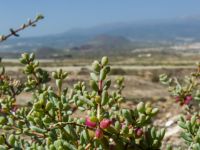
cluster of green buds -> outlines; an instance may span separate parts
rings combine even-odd
[[[7,95],[7,96],[10,95],[8,96],[14,97],[19,94],[20,94],[23,89],[23,85],[20,80],[16,79],[14,79],[8,76],[5,71],[5,68],[3,67],[1,72],[0,75],[0,96]]]
[[[50,80],[48,72],[39,67],[39,62],[37,61],[35,61],[35,55],[34,53],[28,54],[29,53],[25,53],[23,54],[22,55],[22,56],[20,60],[21,63],[25,65],[25,67],[23,71],[26,76],[27,74],[27,82],[25,84],[26,87],[25,90],[28,91],[35,89],[36,87],[42,84],[49,82]]]
[[[196,150],[200,149],[200,114],[196,114],[196,112],[194,115],[190,116],[185,116],[187,117],[181,116],[178,123],[178,124],[183,130],[182,134],[181,132],[181,136],[185,141],[188,146],[189,145],[190,148]]]
[[[110,68],[108,58],[104,57],[99,61],[94,61],[92,65],[91,79],[89,82],[89,88],[85,82],[77,82],[69,91],[63,81],[68,77],[68,73],[60,69],[52,73],[52,77],[49,76],[48,72],[39,67],[39,63],[35,59],[35,55],[25,53],[20,60],[25,67],[23,73],[27,76],[27,80],[19,86],[13,86],[7,87],[6,80],[2,79],[0,83],[1,91],[0,134],[0,149],[44,149],[57,150],[68,149],[72,150],[109,149],[137,149],[135,150],[153,149],[158,150],[161,146],[163,137],[165,133],[164,129],[158,129],[152,125],[152,118],[158,113],[158,109],[152,107],[150,103],[139,103],[136,108],[130,109],[122,108],[121,104],[125,99],[122,95],[122,91],[124,87],[124,78],[120,77],[116,79],[113,88],[109,76]],[[33,96],[26,106],[20,106],[14,109],[12,106],[16,99],[16,97],[9,92],[10,88],[19,89],[17,96],[23,92],[31,92]],[[50,80],[55,82],[56,87],[51,87],[48,83]]]
[[[23,90],[24,89],[24,85],[19,81],[21,80],[14,79],[10,77],[7,75],[4,67],[2,67],[2,70],[0,76],[0,123],[4,124],[8,122],[9,121],[7,117],[8,116],[10,115],[13,116],[18,108],[18,105],[16,103],[16,96],[20,94]]]
[[[189,149],[195,150],[199,150],[200,148],[200,111],[199,113],[200,103],[199,81],[200,73],[200,65],[198,65],[197,71],[192,73],[188,76],[186,76],[182,82],[178,81],[178,79],[176,78],[171,78],[164,74],[160,75],[160,81],[164,84],[168,85],[169,87],[169,91],[174,99],[175,99],[175,102],[179,104],[183,110],[183,114],[181,114],[178,124],[183,130],[181,134],[181,136],[188,146]]]

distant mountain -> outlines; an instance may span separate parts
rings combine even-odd
[[[87,49],[87,48],[91,49],[97,48],[101,49],[118,48],[124,47],[124,45],[130,45],[134,42],[167,42],[183,42],[200,41],[200,16],[194,17],[186,17],[170,20],[160,21],[162,20],[156,21],[150,21],[134,23],[118,23],[98,26],[85,29],[74,29],[60,34],[43,36],[42,37],[38,37],[22,38],[9,40],[0,44],[0,51],[26,51],[30,50],[35,51],[42,47],[49,47],[55,49],[70,49],[75,50]]]
[[[120,36],[114,36],[108,35],[104,34],[106,35],[100,35],[95,37],[91,40],[88,42],[88,44],[93,45],[99,46],[110,45],[110,44],[112,45],[116,44],[117,45],[129,44],[130,41],[124,37]]]
[[[76,46],[71,48],[71,50],[79,50],[92,51],[99,50],[104,51],[113,50],[117,51],[115,50],[125,49],[125,47],[128,47],[131,43],[132,42],[124,37],[120,36],[103,35],[98,35],[87,42],[83,44],[80,46]]]

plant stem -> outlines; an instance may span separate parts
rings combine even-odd
[[[10,28],[10,33],[4,36],[0,39],[0,42],[2,42],[8,39],[9,37],[14,36],[18,37],[19,35],[17,33],[31,26],[33,26],[31,27],[35,26],[35,22],[36,24],[39,20],[43,19],[43,15],[42,18],[38,19],[37,17],[35,20],[31,21],[30,19],[28,23],[24,24],[19,28],[15,30],[11,29]]]
[[[61,86],[59,87],[58,88],[58,95],[61,102],[61,97],[62,89],[62,79],[61,81]],[[62,110],[59,109],[58,112],[58,119],[61,123],[62,119]]]
[[[101,107],[101,103],[102,102],[98,103],[97,108],[97,118],[100,119]],[[98,94],[101,98],[102,92],[102,87],[103,81],[101,79],[99,82],[99,89]]]

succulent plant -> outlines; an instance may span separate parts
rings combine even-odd
[[[171,78],[164,74],[160,76],[160,80],[163,84],[167,84],[169,87],[169,91],[171,94],[176,103],[178,103],[184,113],[180,114],[180,118],[178,124],[182,129],[181,135],[180,135],[187,145],[189,150],[190,149],[195,150],[199,150],[200,148],[200,110],[199,112],[200,104],[199,84],[200,70],[200,66],[198,63],[198,66],[197,71],[192,73],[188,76],[187,75],[184,79],[185,82],[179,82],[177,78]]]
[[[116,91],[110,92],[111,81],[108,77],[110,70],[109,62],[107,57],[103,57],[100,61],[94,61],[92,65],[92,70],[90,83],[88,88],[84,82],[77,82],[70,91],[63,83],[69,74],[60,69],[53,73],[51,78],[48,72],[39,67],[39,62],[35,60],[35,54],[23,53],[20,62],[25,66],[23,72],[27,78],[25,82],[10,78],[6,73],[5,69],[2,70],[0,84],[0,100],[1,104],[0,121],[0,149],[56,149],[81,149],[107,149],[111,148],[116,149],[160,149],[165,132],[163,129],[159,130],[152,125],[152,118],[158,113],[158,109],[153,107],[149,104],[139,103],[135,109],[126,109],[121,107],[121,103],[126,99],[122,95],[122,91],[124,87],[124,77],[117,78],[115,85]],[[16,96],[23,92],[29,92],[33,95],[32,100],[25,106],[18,106],[16,102]],[[86,117],[75,117],[76,109],[87,114]],[[55,81],[56,89],[52,88],[48,83],[50,80]]]

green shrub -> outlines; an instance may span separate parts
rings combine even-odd
[[[107,57],[103,57],[100,61],[94,61],[92,65],[92,71],[90,75],[90,87],[86,87],[85,82],[79,82],[74,85],[72,89],[68,89],[62,82],[68,77],[68,73],[60,69],[52,73],[52,77],[39,66],[39,62],[35,60],[35,55],[24,53],[20,61],[24,66],[23,72],[27,78],[25,82],[10,78],[6,73],[4,67],[0,75],[0,106],[1,110],[0,117],[0,149],[46,149],[55,150],[68,149],[73,150],[77,149],[81,150],[90,149],[127,149],[142,150],[147,149],[151,150],[160,148],[165,133],[165,129],[158,129],[152,125],[152,118],[158,113],[158,109],[152,107],[150,103],[145,104],[141,101],[135,109],[126,109],[121,107],[121,103],[126,99],[122,95],[122,91],[124,87],[124,78],[118,78],[116,81],[116,90],[111,93],[109,89],[111,84],[109,77],[110,68]],[[23,92],[28,92],[32,93],[32,101],[27,104],[27,106],[19,107],[16,103],[16,96]],[[55,81],[56,89],[54,89],[47,83],[51,80]],[[82,117],[75,117],[76,110],[82,111]]]

